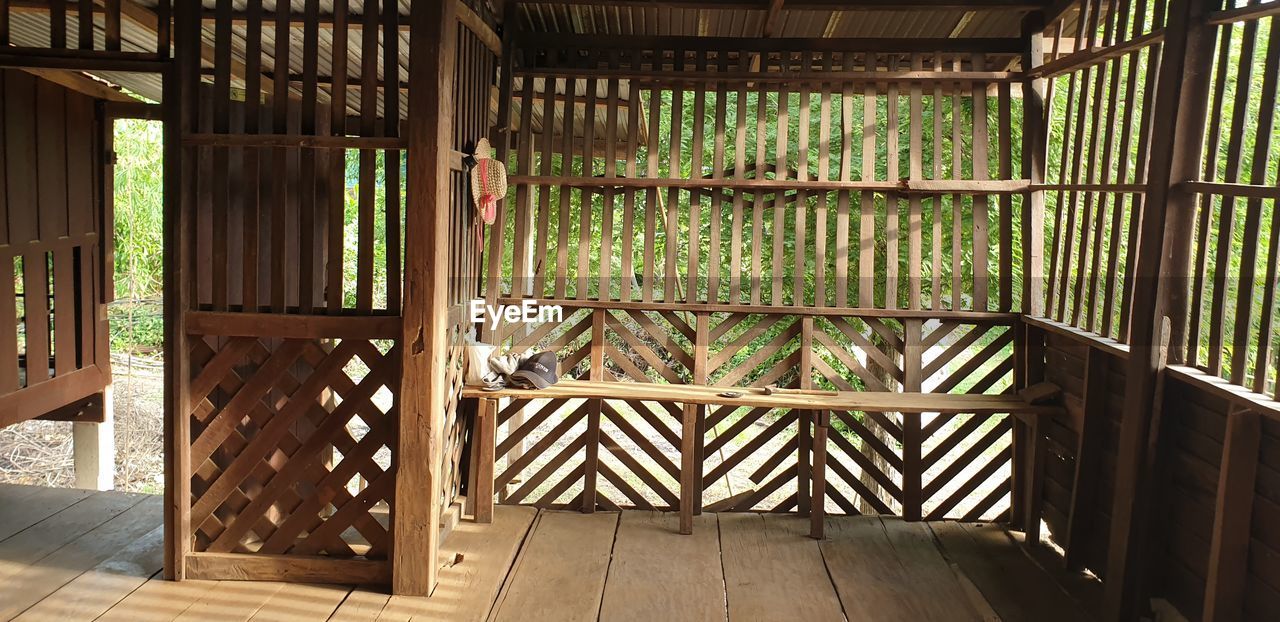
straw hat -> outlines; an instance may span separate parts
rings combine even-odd
[[[493,224],[496,214],[498,201],[504,199],[508,189],[505,166],[493,157],[493,149],[486,138],[482,138],[477,142],[474,154],[476,164],[471,171],[471,188],[473,201],[485,225]]]

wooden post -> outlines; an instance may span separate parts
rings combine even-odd
[[[584,485],[581,510],[585,513],[594,513],[596,506],[599,466],[600,428],[603,399],[592,399],[587,402],[587,429],[585,442]],[[590,349],[590,359],[589,378],[592,382],[605,380],[604,359],[605,338],[604,333],[607,310],[601,308],[593,310]]]
[[[902,415],[903,435],[903,504],[902,513],[904,520],[913,521],[921,520],[923,511],[922,484],[922,415],[908,413]],[[904,323],[904,375],[903,388],[904,392],[918,392],[922,391],[923,321],[919,319],[906,319]]]
[[[1044,267],[1043,263],[1045,191],[1032,189],[1024,195],[1021,226],[1022,262],[1023,272],[1021,310],[1024,315],[1039,316],[1044,315]],[[1045,175],[1047,118],[1045,112],[1046,79],[1038,78],[1025,80],[1022,85],[1023,101],[1023,143],[1022,176],[1034,183],[1042,183]],[[1019,419],[1014,419],[1012,435],[1011,520],[1014,526],[1026,528],[1025,497],[1029,455],[1027,443],[1030,439],[1029,425]],[[1024,71],[1039,66],[1044,62],[1044,42],[1043,31],[1046,25],[1042,13],[1029,13],[1023,22],[1022,29],[1026,47],[1022,60]],[[1016,357],[1023,363],[1014,370],[1024,386],[1030,382],[1025,370],[1031,355],[1024,350],[1032,343],[1033,331],[1020,323],[1022,340],[1014,346],[1018,349]]]
[[[494,494],[495,444],[496,421],[499,409],[499,399],[482,399],[477,406],[476,434],[472,447],[475,485],[471,496],[475,498],[474,520],[478,523],[492,523],[494,509]]]
[[[828,430],[830,419],[830,411],[826,410],[813,411],[814,420],[813,449],[813,463],[811,497],[810,526],[810,537],[821,540],[824,536],[825,516],[825,503],[827,446]]]
[[[76,422],[72,423],[73,433],[73,452],[75,487],[92,490],[110,490],[114,487],[115,464],[114,422],[112,398],[112,387],[109,383],[97,397],[97,408],[101,409],[101,422]]]
[[[687,535],[692,533],[693,519],[693,510],[695,503],[695,496],[699,494],[701,487],[695,480],[696,440],[696,433],[697,405],[687,404],[683,407],[682,418],[680,487],[680,533]]]
[[[1104,620],[1135,620],[1145,606],[1144,570],[1148,560],[1148,534],[1155,495],[1157,454],[1154,439],[1158,439],[1161,419],[1157,380],[1165,367],[1168,319],[1185,317],[1187,273],[1197,197],[1179,186],[1182,181],[1196,178],[1201,157],[1213,52],[1214,27],[1208,24],[1205,13],[1214,8],[1212,0],[1173,0],[1169,7],[1152,124],[1150,157],[1134,275],[1129,337],[1130,349],[1126,377],[1127,387],[1119,437],[1119,457],[1114,495],[1103,611]]]
[[[450,163],[454,105],[453,94],[456,34],[456,3],[431,0],[413,0],[409,15],[413,35],[410,39],[407,180],[404,275],[405,281],[402,317],[399,441],[395,454],[396,493],[393,518],[392,590],[393,594],[428,596],[436,583],[440,512],[438,492],[446,378],[449,265]]]
[[[1207,622],[1222,622],[1242,619],[1242,610],[1248,566],[1252,514],[1261,436],[1261,418],[1258,413],[1247,411],[1236,411],[1233,406],[1226,416],[1226,432],[1219,472],[1219,478],[1202,619]]]
[[[175,9],[174,47],[175,57],[163,75],[163,153],[164,236],[165,240],[164,271],[165,380],[164,384],[165,530],[164,577],[171,580],[182,580],[185,576],[185,560],[192,547],[190,510],[191,492],[189,380],[190,364],[184,314],[189,309],[192,275],[190,250],[194,234],[192,222],[196,209],[196,158],[184,158],[181,138],[195,129],[200,47],[200,7],[194,3],[178,3]]]
[[[811,472],[810,452],[812,448],[812,425],[814,417],[812,411],[803,411],[796,419],[798,428],[797,433],[797,512],[802,516],[810,513]],[[812,316],[805,316],[800,319],[801,325],[801,341],[798,368],[800,389],[812,389],[812,355],[814,322]]]
[[[706,420],[707,406],[698,405],[697,409],[694,441],[695,461],[693,471],[695,489],[693,509],[695,515],[701,515],[703,503],[703,485],[705,457]],[[711,317],[709,313],[697,313],[695,327],[693,380],[695,384],[708,384],[709,378],[708,361],[709,363],[710,321]]]

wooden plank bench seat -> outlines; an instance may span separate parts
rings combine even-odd
[[[812,456],[811,499],[825,499],[825,478],[828,425],[831,411],[919,414],[1007,414],[1033,421],[1041,417],[1065,415],[1065,409],[1058,404],[1056,387],[1041,385],[1017,394],[992,395],[796,390],[767,393],[765,389],[700,385],[572,380],[563,380],[545,389],[504,388],[492,391],[477,387],[464,387],[461,397],[479,400],[472,468],[474,474],[475,520],[488,523],[493,514],[496,424],[499,400],[572,399],[650,401],[683,405],[680,520],[682,533],[691,533],[696,495],[700,491],[694,480],[695,435],[698,407],[707,405],[778,408],[809,412],[814,426]],[[821,538],[823,529],[823,503],[813,503],[810,513],[812,537]],[[741,396],[729,397],[720,395],[728,391],[740,392]]]

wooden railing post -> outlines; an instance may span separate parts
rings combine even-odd
[[[1169,345],[1181,350],[1179,337],[1170,338],[1170,324],[1182,325],[1187,303],[1186,273],[1189,268],[1197,198],[1179,184],[1197,177],[1201,159],[1213,56],[1214,27],[1207,22],[1207,12],[1215,8],[1218,0],[1172,0],[1168,9],[1151,130],[1146,193],[1143,200],[1132,291],[1125,404],[1121,417],[1119,448],[1102,618],[1109,620],[1137,619],[1145,605],[1152,509],[1157,495],[1156,454],[1161,420],[1158,378],[1162,375]]]
[[[923,477],[922,456],[922,446],[924,439],[922,434],[921,415],[905,413],[902,417],[903,432],[902,513],[904,519],[910,521],[920,521],[923,513],[922,482]],[[904,375],[903,388],[904,392],[918,392],[922,391],[923,375],[923,321],[919,319],[906,319],[904,323]]]
[[[809,411],[798,413],[797,425],[797,510],[800,515],[809,515],[811,508],[811,461],[813,413]],[[799,352],[798,373],[798,388],[803,389],[812,389],[812,377],[813,366],[812,356],[814,321],[812,316],[805,316],[800,319],[801,325],[801,344]]]
[[[710,323],[711,317],[710,313],[702,312],[696,315],[695,335],[693,357],[694,366],[693,373],[693,383],[698,384],[709,384],[709,371]],[[693,509],[696,516],[701,514],[703,503],[703,483],[705,456],[706,422],[707,406],[697,406],[695,429],[695,461],[693,474],[696,491]]]
[[[431,0],[414,0],[409,14],[412,34],[410,39],[407,180],[404,275],[405,282],[402,317],[399,437],[394,455],[396,475],[394,514],[392,518],[392,590],[393,594],[428,596],[436,584],[441,506],[439,493],[448,348],[447,337],[450,248],[450,191],[457,23],[456,3]]]
[[[1226,430],[1220,467],[1214,523],[1209,558],[1202,619],[1206,622],[1222,622],[1241,619],[1248,565],[1252,516],[1261,434],[1261,417],[1257,412],[1239,411],[1232,407],[1226,416]]]
[[[593,399],[588,401],[587,428],[585,443],[584,484],[581,511],[585,513],[594,513],[596,505],[599,470],[600,429],[603,400]],[[600,308],[592,311],[592,323],[590,349],[590,363],[588,378],[592,381],[603,381],[606,376],[604,367],[605,325],[607,310]]]

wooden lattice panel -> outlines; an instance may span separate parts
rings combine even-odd
[[[462,457],[468,430],[468,422],[460,398],[462,388],[464,384],[465,357],[466,351],[464,326],[459,324],[449,328],[449,339],[450,347],[448,356],[445,383],[448,388],[446,392],[444,418],[443,458],[441,484],[441,497],[442,507],[448,507],[462,491]]]
[[[848,514],[898,514],[901,510],[903,498],[902,481],[904,466],[901,447],[903,429],[894,415],[837,411],[832,413],[828,438],[827,477],[827,498],[835,507],[830,511]],[[872,426],[884,433],[873,435]]]
[[[394,446],[396,413],[394,390],[398,380],[399,358],[397,347],[381,348],[374,341],[355,339],[336,341],[242,337],[193,337],[191,341],[191,446],[192,481],[191,518],[195,551],[286,554],[317,554],[386,558],[391,539],[385,517],[394,493],[394,472],[390,470],[390,448]]]
[[[730,386],[761,386],[775,384],[782,386],[795,386],[798,382],[797,370],[800,360],[800,344],[801,322],[798,317],[787,315],[733,314],[726,317],[712,317],[709,334],[708,379],[710,384]]]
[[[497,343],[506,345],[505,354],[529,354],[541,351],[554,351],[558,355],[560,372],[563,377],[584,378],[588,372],[592,326],[592,314],[588,309],[576,310],[566,309],[562,322],[546,322],[530,329],[530,325],[518,323],[504,324],[500,327]]]
[[[850,318],[833,317],[816,319],[813,337],[813,376],[818,386],[837,390],[888,391],[898,390],[904,378],[902,363],[903,338],[900,326],[885,320],[874,318]]]
[[[687,383],[691,381],[695,366],[692,343],[695,339],[695,330],[682,315],[673,312],[605,311],[604,316],[604,358],[606,371],[612,378],[643,382]]]
[[[1012,417],[1005,415],[958,415],[948,419],[938,416],[923,425],[926,436],[922,448],[923,477],[922,484],[924,516],[930,520],[952,518],[970,521],[996,519],[1005,514],[1009,508]]]
[[[676,510],[679,506],[679,483],[681,410],[671,405],[650,402],[615,401],[607,400],[602,403],[599,433],[597,504],[603,508],[636,508],[652,510]]]
[[[512,401],[500,410],[497,420],[495,490],[504,491],[500,498],[507,503],[527,504],[553,508],[565,507],[579,501],[583,487],[585,435],[587,428],[588,403],[584,400],[535,400],[531,401]]]
[[[756,408],[711,407],[707,409],[705,427],[702,478],[704,506],[708,511],[746,511],[751,510],[788,511],[797,508],[802,487],[796,480],[802,466],[808,469],[809,427],[800,423],[801,417],[799,412]]]
[[[924,326],[922,342],[923,348],[922,387],[924,391],[942,393],[977,393],[996,394],[1003,393],[1011,387],[1013,366],[1012,347],[1014,332],[1006,325],[980,324],[964,324],[949,321]]]

